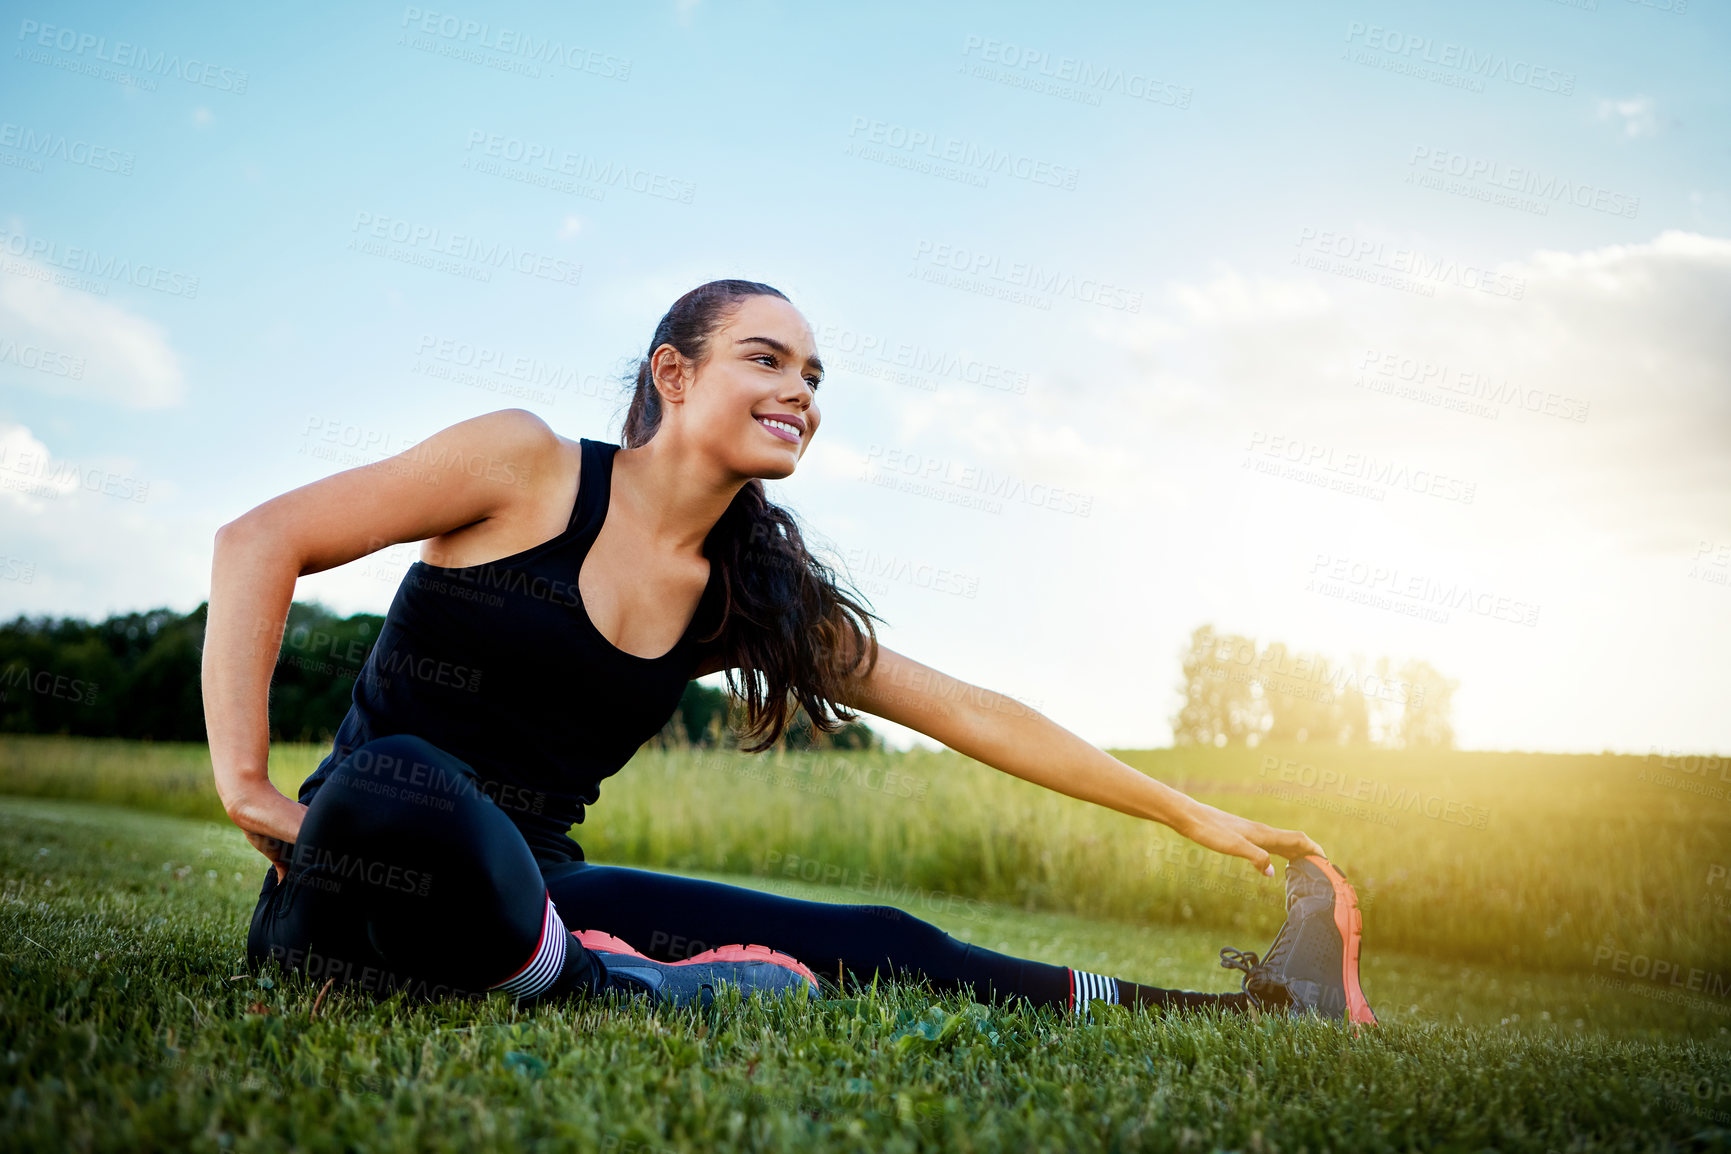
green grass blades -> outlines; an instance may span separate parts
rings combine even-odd
[[[830,1001],[744,999],[729,990],[707,1011],[573,1005],[516,1010],[505,1000],[421,1005],[330,991],[294,975],[245,973],[242,940],[265,865],[229,825],[91,804],[0,797],[0,1150],[516,1150],[539,1147],[631,1154],[678,1150],[1454,1150],[1723,1149],[1731,1146],[1731,1044],[1717,1019],[1681,1016],[1682,1006],[1587,985],[1587,976],[1446,963],[1383,950],[1364,980],[1387,1026],[1355,1033],[1329,1023],[1195,1013],[1163,1017],[1097,1004],[1087,1025],[1051,1011],[986,1007],[909,984],[882,983]],[[1235,986],[1209,955],[1218,933],[1182,925],[1164,929],[996,907],[933,913],[931,921],[994,947],[1088,965],[1144,967],[1144,976],[1198,989]],[[782,880],[779,889],[832,898],[836,887]]]
[[[1123,760],[1210,803],[1279,826],[1304,829],[1348,872],[1365,912],[1367,951],[1394,950],[1469,967],[1506,967],[1596,977],[1606,984],[1731,1010],[1731,759],[1397,751],[1300,746],[1119,752]],[[602,788],[600,801],[573,833],[592,860],[819,885],[830,900],[892,904],[926,918],[962,914],[966,925],[994,910],[1066,912],[1131,924],[1213,929],[1222,943],[1260,950],[1279,926],[1281,886],[1255,875],[1247,863],[1202,849],[1166,829],[1022,782],[952,752],[743,754],[644,750]],[[91,799],[222,820],[205,746],[0,735],[0,792]],[[322,745],[273,746],[272,777],[289,796],[328,751]]]

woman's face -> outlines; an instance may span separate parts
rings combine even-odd
[[[823,373],[809,324],[789,302],[765,294],[745,298],[711,339],[707,361],[694,376],[688,375],[681,411],[682,437],[693,439],[738,474],[779,480],[793,473],[817,429],[820,417],[814,394]],[[664,345],[668,371],[675,371],[671,347]]]

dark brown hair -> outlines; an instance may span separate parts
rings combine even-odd
[[[704,554],[720,577],[721,619],[700,644],[716,643],[726,658],[728,690],[744,700],[747,721],[741,737],[757,742],[743,748],[756,753],[774,745],[790,722],[793,701],[803,708],[817,730],[832,734],[858,718],[836,700],[851,661],[868,654],[876,666],[875,614],[860,600],[841,591],[831,568],[808,551],[793,515],[767,499],[762,479],[752,478],[742,487],[704,541]],[[638,448],[652,439],[662,420],[662,404],[650,370],[653,355],[664,343],[701,368],[711,353],[711,339],[747,298],[761,294],[789,299],[767,283],[725,278],[704,284],[682,295],[659,321],[644,357],[639,361],[620,446]],[[744,684],[744,693],[735,683],[735,665]]]

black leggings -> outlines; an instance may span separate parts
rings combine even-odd
[[[248,932],[247,954],[255,965],[271,959],[311,977],[419,997],[479,996],[525,969],[541,945],[549,899],[568,930],[601,929],[658,961],[678,961],[718,945],[755,943],[790,954],[833,984],[843,972],[858,983],[874,978],[926,979],[937,992],[960,990],[985,1003],[1021,997],[1037,1005],[1068,1005],[1072,972],[1068,967],[1020,959],[971,945],[893,907],[804,901],[718,883],[586,862],[538,863],[520,831],[479,787],[473,768],[418,736],[392,735],[363,744],[334,766],[310,802],[282,884],[270,869]],[[572,938],[559,991],[593,991],[603,978],[599,961]],[[433,767],[425,790],[403,790],[374,768],[399,758]]]

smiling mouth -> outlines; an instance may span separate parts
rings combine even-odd
[[[758,423],[773,435],[787,442],[797,444],[801,439],[799,432],[791,425],[783,422],[762,418],[755,418]]]

